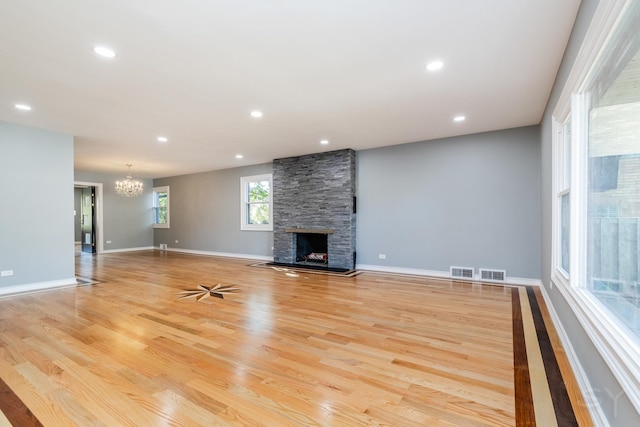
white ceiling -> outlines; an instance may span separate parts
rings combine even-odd
[[[75,169],[124,174],[128,163],[133,163],[134,177],[161,177],[261,163],[277,158],[345,148],[363,149],[535,124],[539,124],[579,6],[580,0],[222,0],[59,0],[1,0],[0,5],[0,120],[68,133],[75,136]],[[98,44],[109,45],[119,54],[111,60],[96,56],[91,49]],[[429,60],[438,58],[445,62],[444,68],[432,74],[424,69]],[[248,116],[253,108],[265,112],[260,120]],[[15,103],[30,104],[31,112],[15,110]],[[465,114],[468,120],[454,124],[453,116]],[[160,134],[170,138],[164,145],[155,140]],[[319,145],[321,139],[331,140],[328,146]]]

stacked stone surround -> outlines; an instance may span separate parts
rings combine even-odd
[[[354,213],[355,181],[355,151],[348,149],[273,160],[273,182],[274,262],[295,264],[296,244],[295,233],[290,229],[323,230],[332,230],[328,235],[328,266],[332,268],[342,268],[351,269],[355,267],[356,217]]]

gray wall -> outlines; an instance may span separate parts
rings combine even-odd
[[[451,265],[466,267],[506,269],[508,276],[530,279],[540,279],[540,163],[539,128],[535,126],[359,151],[357,155],[357,251],[358,264],[440,271],[448,272]],[[379,259],[378,254],[386,254],[386,260]]]
[[[157,179],[153,181],[155,187],[168,185],[170,189],[170,229],[154,229],[154,245],[165,243],[171,248],[235,254],[254,255],[264,257],[272,257],[273,233],[269,231],[240,231],[240,177],[272,173],[272,164],[259,165]]]
[[[583,0],[561,66],[557,75],[554,87],[541,123],[541,214],[542,246],[541,263],[543,283],[553,306],[568,336],[584,370],[588,377],[593,390],[588,390],[590,397],[598,400],[607,418],[612,426],[640,426],[640,416],[625,395],[619,395],[621,388],[617,381],[560,293],[550,287],[551,267],[552,233],[552,114],[598,4],[598,0]]]
[[[123,165],[123,175],[114,175],[81,171],[75,171],[75,182],[103,183],[103,247],[105,251],[138,248],[145,248],[153,246],[152,179],[140,179],[135,177],[135,168],[132,177],[144,183],[144,194],[134,198],[123,197],[116,194],[114,190],[115,182],[125,178],[127,171]]]
[[[0,277],[0,287],[74,279],[73,172],[73,137],[68,135],[0,122],[0,270],[14,270],[14,276]]]
[[[459,137],[359,151],[357,155],[357,264],[448,272],[450,265],[506,269],[509,276],[527,279],[540,279],[540,142],[539,127],[534,126]],[[264,256],[272,256],[273,236],[272,232],[240,231],[240,177],[272,172],[272,164],[254,166],[158,179],[154,179],[154,186],[170,185],[170,229],[154,229],[154,246],[165,242],[171,248]],[[386,254],[386,260],[378,259],[380,253]]]

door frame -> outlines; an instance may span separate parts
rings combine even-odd
[[[103,236],[103,183],[92,182],[78,181],[74,181],[74,186],[91,186],[95,187],[96,191],[95,200],[96,205],[95,208],[95,212],[94,225],[97,227],[96,232],[96,238],[97,242],[96,249],[96,254],[100,254],[104,251]]]

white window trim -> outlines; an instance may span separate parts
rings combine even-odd
[[[153,228],[159,228],[166,229],[170,228],[170,195],[169,190],[170,192],[169,186],[163,186],[159,187],[153,187],[153,201],[154,217],[154,221]],[[167,220],[166,224],[161,224],[155,222],[156,215],[155,210],[157,208],[156,203],[156,194],[161,192],[166,192],[167,196]]]
[[[569,193],[571,198],[571,184],[565,184],[564,179],[565,174],[564,167],[566,165],[565,158],[566,154],[565,150],[566,146],[564,142],[565,138],[564,132],[565,124],[569,118],[570,110],[567,110],[559,121],[554,117],[552,124],[553,139],[552,148],[552,160],[553,164],[552,183],[553,192],[552,201],[552,266],[551,270],[558,281],[564,285],[569,287],[569,275],[562,267],[561,241],[562,237],[561,232],[562,225],[560,196]],[[573,249],[570,246],[570,261],[574,258],[571,254]],[[570,230],[570,237],[574,231]],[[570,270],[574,267],[570,264]]]
[[[259,175],[241,177],[240,184],[241,188],[240,197],[240,203],[241,221],[240,228],[244,231],[273,231],[273,204],[272,202],[273,186],[272,174],[263,174]],[[268,202],[269,204],[269,224],[249,224],[248,222],[246,206],[248,202],[248,193],[247,189],[250,182],[255,182],[258,181],[269,181],[270,185],[270,193]]]
[[[587,130],[586,115],[580,113],[588,108],[586,96],[575,95],[581,91],[622,13],[626,7],[635,0],[601,0],[599,3],[583,43],[553,113],[553,187],[552,196],[553,200],[551,285],[556,286],[620,384],[636,411],[640,412],[640,347],[628,338],[628,334],[597,299],[586,290],[586,270],[587,250],[586,240],[587,212],[587,198],[584,192],[587,181],[586,159],[588,155],[586,144],[580,144]],[[564,122],[570,113],[572,122],[571,165],[570,262],[571,277],[568,281],[558,268],[559,210],[557,204],[558,175],[557,152],[558,147],[557,126]],[[573,371],[581,371],[581,367],[577,367]]]
[[[563,196],[569,194],[569,198],[571,198],[570,188],[556,193],[555,201],[557,212],[554,211],[553,219],[556,224],[557,229],[555,230],[557,234],[557,240],[553,240],[558,243],[554,247],[556,262],[554,267],[567,286],[569,284],[570,274],[562,268],[562,255],[560,250],[561,246],[562,234],[561,232],[562,222],[561,200]],[[573,257],[571,255],[571,246],[569,249],[569,270],[571,270],[571,261]],[[569,247],[571,244],[571,228],[570,226],[569,239]],[[571,224],[571,219],[569,221]]]

